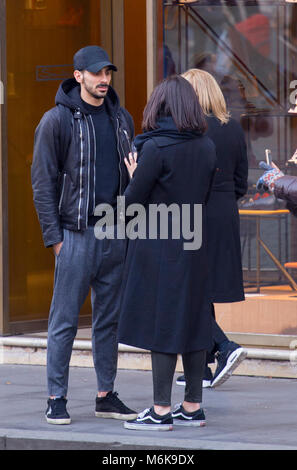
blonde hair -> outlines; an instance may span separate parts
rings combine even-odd
[[[230,118],[229,112],[227,111],[226,102],[222,92],[215,78],[209,73],[200,69],[191,69],[181,75],[191,83],[198,97],[198,99],[204,113],[209,116],[211,113],[220,120],[221,124],[226,124]]]

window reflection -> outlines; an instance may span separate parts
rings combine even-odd
[[[297,4],[280,1],[267,1],[217,0],[186,3],[163,0],[163,77],[175,72],[181,73],[190,68],[201,68],[214,75],[222,89],[230,112],[233,118],[240,122],[245,133],[248,148],[249,168],[249,187],[247,196],[240,202],[240,209],[284,209],[284,203],[265,193],[258,193],[254,184],[262,173],[258,166],[260,160],[265,160],[265,150],[270,148],[273,160],[285,173],[297,174],[297,160],[292,159],[297,147],[297,101],[292,103],[292,96],[296,97],[293,84],[297,77],[296,67],[297,57]],[[287,214],[278,220],[268,219],[261,221],[261,235],[282,264],[287,261],[297,259],[297,220]],[[256,224],[254,219],[244,219],[241,225],[244,274],[247,288],[255,285],[257,273]],[[286,284],[286,280],[267,253],[262,250],[260,254],[261,276],[260,282],[262,286]]]

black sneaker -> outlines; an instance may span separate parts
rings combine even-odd
[[[102,398],[96,397],[96,403],[95,416],[102,418],[110,418],[127,420],[128,419],[133,419],[137,417],[137,413],[126,406],[118,397],[118,392],[108,392],[107,396]]]
[[[197,427],[201,427],[206,425],[205,416],[203,409],[200,409],[194,412],[188,412],[183,408],[182,404],[178,404],[175,409],[172,413],[172,414],[174,425],[189,426]]]
[[[138,415],[136,419],[124,422],[124,426],[126,429],[137,430],[142,429],[142,430],[165,431],[169,431],[173,429],[173,421],[171,413],[169,413],[163,416],[156,414],[153,407],[146,409]]]
[[[218,362],[214,377],[211,383],[211,387],[215,387],[220,385],[226,381],[232,374],[232,373],[238,366],[246,357],[247,353],[241,346],[234,342],[230,341],[226,351],[218,352],[217,357],[217,362]]]
[[[206,366],[205,368],[203,380],[202,387],[205,388],[211,387],[211,383],[213,378],[213,375],[211,370],[210,367]],[[176,379],[176,384],[185,386],[186,384],[184,375],[181,376]]]
[[[176,381],[177,386],[178,385],[185,386],[186,384],[185,380],[185,376],[183,375],[181,376],[179,376]]]
[[[48,399],[48,405],[45,416],[48,423],[51,424],[61,425],[70,424],[71,420],[66,408],[67,401],[65,398],[61,397],[61,398]]]

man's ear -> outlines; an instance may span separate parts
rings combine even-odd
[[[78,70],[74,70],[73,74],[74,76],[74,77],[78,83],[82,83],[83,78],[83,74],[82,72]]]

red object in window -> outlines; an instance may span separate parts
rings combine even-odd
[[[254,201],[260,199],[265,198],[271,196],[271,194],[267,192],[265,192],[261,194],[257,192],[257,193],[254,194],[253,199]]]
[[[258,51],[262,55],[267,57],[270,53],[270,30],[269,19],[265,15],[261,14],[255,14],[243,21],[236,24],[235,26],[236,30],[242,34]]]

